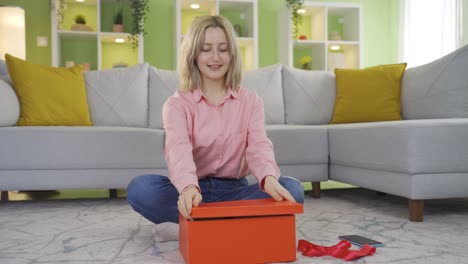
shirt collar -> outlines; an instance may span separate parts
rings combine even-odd
[[[203,97],[206,97],[203,93],[201,89],[199,88],[197,88],[192,92],[195,102],[200,102]],[[232,97],[236,99],[237,99],[239,95],[238,96],[238,91],[234,91],[229,87],[225,96],[224,101],[228,98]]]

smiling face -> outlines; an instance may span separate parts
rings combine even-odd
[[[206,29],[204,41],[201,49],[198,54],[196,62],[201,74],[204,83],[211,82],[220,82],[224,85],[226,73],[228,72],[231,61],[231,56],[227,39],[223,29],[219,27],[210,27]]]

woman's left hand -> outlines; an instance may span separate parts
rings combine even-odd
[[[274,176],[266,176],[264,180],[264,191],[277,201],[287,200],[292,202],[296,202],[295,200],[289,192],[289,191],[282,186]]]

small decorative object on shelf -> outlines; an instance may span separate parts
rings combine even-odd
[[[82,62],[82,67],[83,71],[87,71],[91,70],[91,64],[88,62],[84,62],[83,64]]]
[[[307,40],[307,36],[305,35],[300,35],[299,38],[299,40]]]
[[[311,68],[309,64],[310,63],[312,59],[311,56],[305,56],[301,58],[299,62],[302,66],[302,69],[307,70],[311,70]]]
[[[84,15],[80,14],[77,14],[74,19],[75,22],[76,23],[71,26],[71,30],[82,31],[93,31],[93,29],[89,26],[86,25],[86,19]]]
[[[299,30],[299,26],[302,22],[302,16],[300,12],[304,11],[303,6],[304,0],[286,0],[286,4],[289,9],[290,9],[291,13],[291,19],[293,23],[293,39],[297,39]]]
[[[114,16],[114,23],[112,29],[113,32],[124,32],[123,17],[123,8],[121,7]]]
[[[236,33],[237,37],[242,37],[242,33],[241,26],[240,24],[235,24],[234,27],[234,29]]]
[[[336,31],[332,31],[330,34],[329,38],[330,40],[334,40],[338,41],[342,40],[341,34],[340,34]]]
[[[67,68],[75,66],[75,62],[73,61],[66,61],[65,64],[66,69]]]

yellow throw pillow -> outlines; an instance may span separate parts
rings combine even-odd
[[[81,66],[77,66],[70,68],[58,68],[35,64],[20,59],[7,54],[5,56],[8,69],[17,95],[19,99],[21,108],[21,113],[17,123],[18,126],[90,126],[91,122],[89,113],[85,83]]]
[[[335,69],[336,81],[336,96],[333,119],[330,124],[344,123],[401,120],[401,80],[406,67],[406,63],[400,64],[383,65],[362,69]]]

